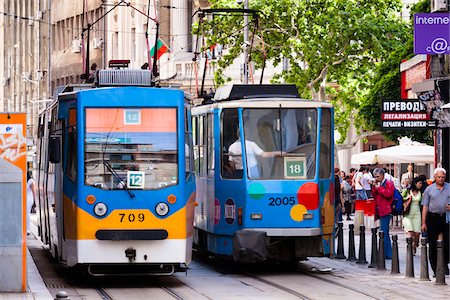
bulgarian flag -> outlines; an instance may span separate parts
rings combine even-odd
[[[156,47],[156,60],[158,60],[164,53],[168,51],[168,48],[164,42],[160,39],[158,39]],[[155,55],[155,47],[152,47],[151,51],[150,49],[150,54],[153,59]]]

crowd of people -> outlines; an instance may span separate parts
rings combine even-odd
[[[407,237],[412,238],[414,255],[419,244],[420,235],[427,236],[429,245],[429,258],[432,271],[436,274],[437,248],[437,240],[443,240],[445,257],[445,271],[448,276],[450,271],[448,267],[450,254],[449,247],[450,205],[450,184],[445,182],[446,170],[442,168],[435,168],[434,173],[434,180],[429,181],[425,175],[419,175],[413,171],[413,166],[409,164],[406,172],[402,174],[400,182],[395,182],[395,178],[384,168],[376,168],[372,171],[363,165],[359,170],[352,168],[348,174],[335,167],[335,203],[336,213],[335,218],[336,222],[342,221],[344,213],[349,221],[355,210],[355,201],[375,200],[375,218],[380,220],[380,228],[384,233],[384,251],[386,259],[391,259],[392,255],[391,240],[389,232],[393,211],[394,190],[400,190],[403,200],[403,228]]]

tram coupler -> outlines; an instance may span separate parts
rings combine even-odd
[[[129,248],[125,250],[125,254],[127,258],[128,258],[130,263],[132,263],[136,258],[136,250],[132,248]]]
[[[233,259],[236,261],[246,263],[254,263],[264,261],[267,259],[267,251],[269,243],[269,239],[265,232],[255,231],[239,230],[234,234],[233,239]]]

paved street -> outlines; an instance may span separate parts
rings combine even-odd
[[[400,275],[390,275],[390,260],[386,260],[386,271],[381,271],[343,260],[324,258],[312,258],[295,266],[278,264],[263,264],[251,266],[226,262],[204,257],[196,257],[187,273],[179,273],[170,277],[121,277],[93,278],[63,269],[53,261],[43,245],[34,237],[38,234],[34,226],[33,235],[29,235],[28,244],[29,250],[39,272],[31,262],[29,268],[29,286],[31,290],[28,294],[0,294],[0,299],[53,299],[59,291],[65,291],[71,299],[242,299],[349,299],[411,299],[426,299],[432,294],[432,299],[449,299],[450,293],[448,286],[435,286],[433,277],[429,282],[419,281],[420,267],[420,254],[414,257],[416,278],[404,278],[405,266],[406,248],[402,231],[394,228],[393,233],[399,235]],[[366,256],[370,262],[370,236],[366,233]],[[348,221],[344,223],[344,238],[348,238]],[[357,255],[359,246],[359,235],[355,238]],[[345,245],[345,253],[347,256],[347,239]],[[450,278],[446,276],[447,283]]]

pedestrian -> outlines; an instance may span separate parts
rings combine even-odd
[[[374,181],[372,184],[372,193],[374,198],[376,202],[376,210],[378,215],[380,219],[380,230],[384,232],[384,251],[386,259],[392,259],[392,250],[391,241],[389,233],[389,225],[391,217],[392,208],[391,207],[393,200],[394,191],[395,187],[392,181],[386,180],[384,177],[384,170],[381,168],[376,168],[374,171]]]
[[[356,193],[356,201],[361,200],[367,200],[367,195],[365,189],[364,189],[362,181],[364,173],[367,170],[366,167],[361,167],[354,177],[354,182]]]
[[[339,176],[340,174],[341,179],[344,180],[347,175],[346,175],[345,171],[341,170],[343,171],[340,171]]]
[[[404,188],[408,188],[408,184],[411,184],[413,179],[414,178],[418,176],[417,173],[413,173],[413,170],[414,168],[412,163],[409,163],[407,167],[407,171],[401,175],[401,186]],[[408,179],[408,182],[405,181]]]
[[[429,184],[427,182],[427,178],[425,174],[422,174],[418,176],[419,180],[423,181],[422,182],[422,186],[421,190],[422,196],[425,190],[428,186]]]
[[[354,213],[355,209],[355,203],[356,195],[355,184],[354,179],[357,172],[358,171],[354,168],[350,168],[349,172],[350,182],[352,189],[352,196],[351,209],[350,213]]]
[[[368,199],[369,199],[373,198],[371,190],[371,184],[373,183],[374,179],[368,167],[366,169],[363,173],[362,184],[366,193]]]
[[[349,220],[351,220],[350,216],[351,212],[352,204],[352,199],[353,189],[351,185],[351,180],[350,176],[346,175],[344,179],[343,184],[342,192],[344,200],[344,206],[347,217],[346,219]]]
[[[27,172],[27,187],[26,192],[27,190],[26,196],[27,202],[26,221],[26,225],[27,235],[31,234],[30,233],[30,213],[35,201],[36,197],[36,190],[35,183],[32,177],[31,172]]]
[[[403,225],[406,236],[412,238],[413,242],[413,253],[415,254],[419,243],[419,239],[421,231],[421,218],[420,203],[422,199],[421,187],[423,183],[419,177],[414,178],[410,189],[404,190],[402,194],[403,198],[404,215],[403,220]]]
[[[423,195],[421,204],[423,205],[422,216],[422,231],[427,233],[429,245],[429,261],[435,276],[436,272],[437,252],[437,240],[439,239],[444,241],[444,250],[445,256],[444,260],[445,264],[445,271],[448,276],[449,274],[449,269],[448,267],[449,259],[448,255],[449,251],[449,231],[446,221],[446,213],[448,209],[448,205],[450,196],[450,183],[445,182],[446,174],[446,170],[443,168],[436,168],[434,171],[434,176],[435,182],[427,187]]]
[[[344,211],[344,202],[342,194],[342,182],[341,184],[342,179],[339,175],[339,168],[335,166],[334,171],[334,178],[335,198],[335,227],[337,227],[337,222],[342,222],[342,214]]]

